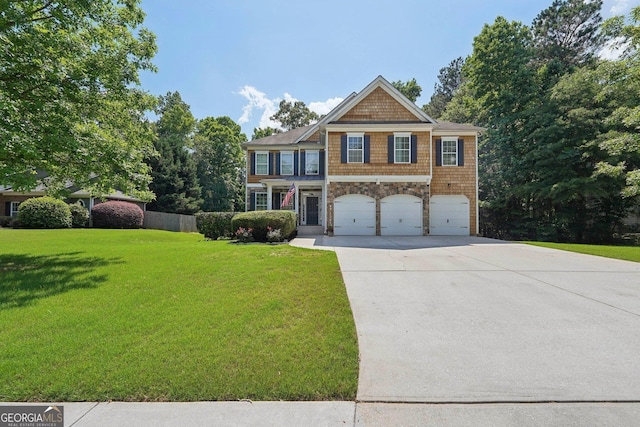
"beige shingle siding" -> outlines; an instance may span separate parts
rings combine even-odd
[[[386,91],[381,88],[376,88],[375,90],[340,118],[337,122],[403,122],[418,121],[415,115],[409,111],[389,95]]]
[[[431,183],[431,196],[440,195],[464,195],[470,200],[470,229],[471,235],[477,234],[475,217],[477,205],[476,196],[476,136],[460,136],[464,141],[464,166],[435,166],[436,144],[436,140],[442,138],[437,136],[433,136],[432,153],[434,160],[434,171]]]
[[[370,163],[341,163],[341,136],[347,133],[329,133],[329,175],[430,175],[430,167],[429,132],[413,132],[412,135],[417,135],[417,163],[401,164],[392,164],[388,163],[388,146],[387,139],[389,135],[393,135],[393,132],[366,132],[365,135],[370,135]]]

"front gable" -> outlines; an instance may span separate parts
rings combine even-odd
[[[396,100],[386,91],[381,87],[377,87],[368,95],[342,116],[335,122],[342,123],[371,122],[381,123],[386,122],[401,122],[405,123],[412,122],[420,122],[416,116]]]
[[[419,108],[409,100],[382,76],[379,76],[359,93],[353,95],[332,111],[320,121],[320,125],[367,123],[412,123],[435,124],[435,121],[428,116]]]

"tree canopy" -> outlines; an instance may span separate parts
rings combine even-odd
[[[434,92],[431,97],[429,102],[422,107],[423,111],[431,117],[436,119],[441,117],[456,92],[463,83],[462,70],[465,61],[462,57],[458,57],[449,63],[449,66],[439,69],[438,81],[434,86]]]
[[[115,188],[146,198],[152,197],[146,189],[151,176],[143,159],[153,151],[153,132],[144,114],[155,105],[155,98],[140,90],[139,70],[154,70],[151,60],[156,51],[155,36],[143,27],[144,14],[137,0],[72,0],[61,2],[37,0],[3,2],[0,18],[0,152],[0,176],[3,184],[12,186],[18,190],[28,190],[37,184],[43,172],[49,175],[45,182],[53,192],[62,189],[68,181],[98,193],[105,193]]]
[[[444,116],[474,117],[474,122],[488,128],[480,143],[480,197],[482,201],[481,228],[485,234],[498,237],[547,240],[600,242],[610,239],[638,193],[634,185],[640,161],[639,117],[640,93],[637,62],[633,54],[616,61],[598,60],[594,55],[605,43],[599,12],[602,2],[581,0],[555,0],[551,7],[541,12],[531,27],[499,17],[490,25],[486,25],[474,41],[473,51],[462,70],[464,81],[445,109]],[[633,40],[633,25],[621,25],[619,19],[607,25]]]
[[[298,101],[293,102],[291,101],[282,100],[279,104],[279,110],[269,119],[280,122],[282,128],[287,131],[308,125],[315,122],[320,119],[319,115],[308,108],[304,102]]]
[[[208,117],[199,121],[197,125],[194,140],[195,155],[197,163],[199,181],[202,188],[203,204],[201,208],[205,211],[244,211],[245,177],[246,170],[245,159],[241,144],[247,140],[246,135],[241,131],[241,127],[228,117],[224,116],[219,118]]]
[[[189,105],[184,102],[178,92],[169,92],[164,96],[160,97],[157,112],[159,118],[155,124],[157,135],[155,146],[158,154],[148,160],[153,179],[149,187],[156,194],[156,199],[149,203],[148,209],[154,211],[183,214],[192,214],[200,210],[201,201],[196,165],[190,150],[193,144],[191,140],[196,122],[190,110]]]
[[[419,86],[415,78],[413,78],[405,83],[400,80],[393,82],[392,81],[392,85],[402,93],[406,97],[411,101],[415,103],[418,98],[420,97],[422,90],[421,86]]]

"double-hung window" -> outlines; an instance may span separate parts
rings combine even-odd
[[[268,175],[269,171],[269,152],[255,152],[255,175]]]
[[[319,151],[316,150],[312,151],[307,150],[305,153],[305,175],[317,175],[320,173],[319,168]]]
[[[347,163],[364,163],[364,134],[362,133],[357,134],[353,133],[349,133],[347,136]]]
[[[395,133],[394,136],[394,159],[395,163],[411,163],[411,133]]]
[[[286,152],[280,152],[280,171],[281,175],[294,175],[294,153],[290,151]]]
[[[446,137],[442,139],[442,166],[458,166],[458,142],[457,138],[446,138]]]
[[[13,217],[17,217],[19,208],[20,202],[11,202],[10,205],[10,216]]]
[[[255,193],[255,210],[267,210],[267,193],[265,192],[257,192],[259,193]]]

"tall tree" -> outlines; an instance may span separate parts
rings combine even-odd
[[[554,0],[551,6],[540,13],[533,21],[532,28],[537,59],[543,63],[555,61],[559,63],[564,70],[573,67],[592,61],[597,53],[602,47],[605,40],[600,32],[602,0]]]
[[[199,181],[202,187],[203,203],[202,207],[204,211],[244,211],[245,173],[245,159],[241,144],[247,140],[246,135],[241,132],[241,127],[227,116],[215,118],[208,117],[198,122],[194,140],[195,154],[197,161]]]
[[[279,104],[279,109],[270,119],[280,122],[282,126],[286,131],[290,130],[308,125],[318,120],[320,116],[308,108],[304,102],[300,101],[291,102],[291,101],[282,100]]]
[[[420,97],[422,90],[421,86],[419,86],[415,78],[413,78],[405,83],[400,80],[393,82],[392,81],[392,85],[402,93],[406,97],[411,101],[415,103],[418,98]]]
[[[274,128],[270,127],[267,127],[263,128],[254,128],[253,133],[251,140],[254,140],[270,136],[277,133],[281,133],[281,130],[279,129]]]
[[[610,126],[609,131],[601,136],[599,140],[599,146],[610,156],[597,165],[597,174],[606,175],[613,178],[622,177],[625,181],[623,196],[637,200],[640,196],[640,35],[640,6],[632,10],[627,24],[623,17],[612,18],[608,25],[608,30],[614,30],[612,35],[621,38],[627,45],[625,54],[618,62],[602,62],[595,71],[593,80],[600,84],[596,99],[609,100],[609,104],[613,109],[604,122]],[[619,94],[614,101],[610,100],[611,94]]]
[[[160,117],[155,124],[157,138],[155,143],[158,154],[149,159],[153,180],[149,188],[156,194],[156,199],[148,205],[149,210],[163,212],[186,214],[192,214],[200,210],[201,203],[196,164],[190,151],[192,144],[191,139],[196,123],[189,106],[182,99],[179,92],[168,92],[166,96],[161,96],[157,113]]]
[[[67,181],[98,193],[106,193],[115,188],[146,198],[151,196],[146,187],[151,177],[143,158],[153,151],[153,134],[144,114],[155,105],[155,98],[139,90],[139,70],[155,70],[151,62],[156,50],[154,35],[141,26],[145,17],[138,0],[74,0],[64,1],[27,0],[2,2],[0,17],[0,141],[0,181],[26,191],[39,183],[38,170],[48,173],[46,184],[54,191],[61,189]]]
[[[436,119],[441,117],[449,103],[453,98],[456,92],[463,83],[463,78],[462,71],[465,61],[462,57],[458,57],[449,63],[449,66],[439,69],[438,81],[434,86],[434,92],[430,99],[429,103],[425,104],[422,108],[429,116]]]

